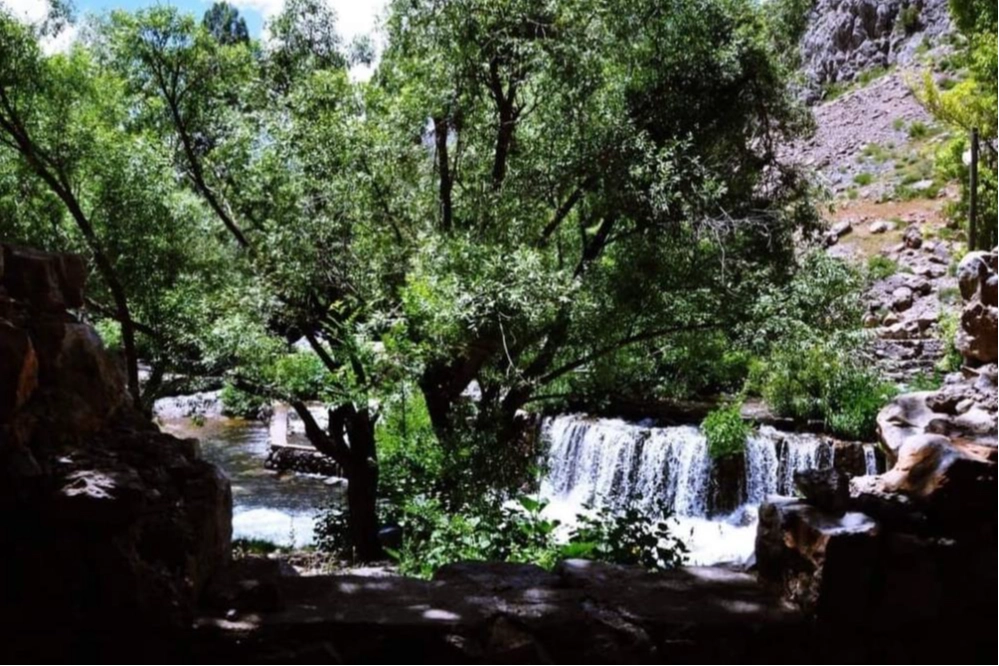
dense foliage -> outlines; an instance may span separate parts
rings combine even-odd
[[[921,92],[921,100],[935,117],[956,131],[954,138],[943,147],[937,156],[937,167],[946,178],[958,179],[962,186],[960,202],[954,211],[956,217],[967,223],[970,203],[969,170],[965,157],[970,148],[970,131],[978,129],[981,139],[981,151],[978,173],[979,178],[977,224],[978,238],[969,239],[969,245],[977,249],[987,249],[995,246],[999,215],[997,204],[997,184],[999,180],[999,160],[997,156],[997,108],[999,104],[999,78],[997,74],[999,39],[996,4],[986,0],[950,0],[950,11],[964,41],[956,59],[960,67],[957,81],[945,89],[936,83],[930,73],[926,73]]]
[[[723,458],[744,453],[746,441],[750,434],[751,428],[743,419],[741,413],[741,402],[715,409],[706,416],[701,426],[706,438],[709,455],[713,458]]]
[[[837,262],[797,252],[819,226],[807,182],[778,159],[777,147],[809,126],[787,83],[791,67],[777,34],[782,24],[800,26],[801,2],[774,14],[752,0],[455,0],[446,3],[399,0],[388,7],[385,49],[369,82],[351,80],[350,64],[371,61],[370,41],[346,47],[335,33],[335,15],[320,0],[290,0],[269,25],[267,42],[250,39],[234,7],[218,3],[200,20],[168,6],[91,17],[70,52],[47,54],[38,45],[46,26],[25,26],[0,12],[0,221],[3,238],[86,253],[96,266],[87,312],[120,341],[135,402],[145,407],[192,376],[225,381],[227,407],[245,414],[272,398],[287,401],[298,412],[315,447],[339,462],[349,480],[346,517],[353,552],[362,560],[378,555],[379,510],[414,523],[411,543],[459,543],[472,518],[510,540],[500,555],[516,558],[537,546],[510,515],[478,506],[485,496],[500,504],[530,485],[534,448],[523,412],[566,402],[601,404],[622,396],[685,396],[738,391],[755,359],[765,359],[760,386],[805,385],[836,408],[825,416],[843,430],[860,428],[855,383],[784,379],[781,351],[848,324],[851,277]],[[648,545],[651,532],[622,532],[604,517],[587,531]],[[329,426],[322,429],[305,406],[317,400],[329,406]],[[139,358],[151,366],[149,381],[139,384]]]
[[[500,561],[532,563],[551,569],[560,559],[573,558],[636,565],[652,570],[669,569],[684,564],[687,552],[686,545],[672,532],[668,516],[650,517],[632,506],[616,512],[607,508],[578,514],[573,527],[568,530],[557,521],[543,515],[547,503],[540,498],[521,495],[505,503],[496,497],[481,499],[459,511],[449,511],[437,500],[421,496],[408,500],[393,522],[401,528],[403,536],[399,548],[387,548],[402,573],[428,578],[439,568],[447,564],[466,561]],[[325,552],[349,559],[353,557],[345,515],[341,507],[334,506],[322,513],[317,526],[318,547]]]

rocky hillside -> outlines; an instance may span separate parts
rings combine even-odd
[[[820,99],[823,86],[854,81],[873,69],[896,66],[907,67],[915,64],[920,56],[930,51],[947,48],[946,39],[952,31],[946,0],[816,0],[809,16],[808,26],[801,43],[803,70],[811,101]]]
[[[166,436],[128,405],[123,373],[94,330],[73,313],[83,305],[85,266],[80,256],[45,253],[0,244],[0,506],[2,569],[0,576],[0,620],[5,628],[4,653],[24,660],[43,655],[60,660],[86,660],[90,650],[106,655],[111,644],[141,662],[157,650],[148,637],[188,625],[203,588],[229,557],[231,526],[231,494],[228,480],[218,469],[198,458],[198,442]]]

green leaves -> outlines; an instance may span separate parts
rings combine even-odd
[[[714,409],[703,420],[701,427],[706,437],[709,455],[715,459],[723,458],[741,454],[745,451],[746,442],[751,433],[751,427],[741,418],[741,403],[735,403],[730,405]]]

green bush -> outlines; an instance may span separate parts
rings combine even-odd
[[[913,139],[919,139],[927,137],[930,133],[930,128],[923,121],[914,121],[909,125],[908,132],[909,137]]]
[[[755,366],[746,390],[760,394],[775,413],[800,421],[821,420],[833,434],[853,439],[868,440],[876,437],[876,417],[878,412],[896,393],[895,387],[856,360],[856,350],[840,341],[826,341],[801,348],[797,347],[780,349]]]
[[[746,441],[750,433],[750,426],[741,418],[741,404],[738,403],[715,409],[706,416],[701,426],[707,440],[709,456],[716,459],[744,453]]]
[[[590,559],[620,564],[637,565],[654,570],[668,569],[684,563],[687,551],[685,544],[671,532],[666,519],[647,516],[634,506],[618,512],[607,509],[577,515],[577,523],[564,542],[555,536],[560,523],[542,516],[547,503],[539,498],[520,496],[513,502],[503,502],[497,497],[489,498],[455,512],[448,512],[439,500],[415,497],[403,508],[400,521],[403,532],[402,548],[389,554],[396,558],[401,573],[427,578],[443,565],[463,561],[503,561],[532,563],[550,570],[560,559],[573,558]]]
[[[639,565],[650,570],[661,570],[672,569],[686,562],[687,546],[672,533],[666,520],[651,520],[636,507],[630,506],[618,513],[605,508],[591,514],[577,515],[577,524],[572,531],[568,543],[561,548],[561,555],[566,558],[590,559],[620,564]]]
[[[906,34],[911,34],[917,31],[920,27],[920,8],[914,5],[910,5],[901,9],[899,16],[900,22]]]
[[[520,497],[516,506],[506,506],[495,497],[457,512],[448,512],[437,499],[416,498],[403,507],[400,523],[403,530],[403,544],[400,550],[389,553],[397,559],[400,571],[404,574],[428,578],[438,569],[447,564],[462,561],[497,561],[530,562],[549,569],[557,562],[559,552],[554,534],[559,522],[545,519],[541,515],[546,503],[529,497]]]
[[[867,278],[869,282],[875,282],[891,276],[898,272],[898,263],[882,255],[874,255],[867,261]]]
[[[315,540],[314,544],[318,550],[346,561],[353,561],[353,554],[349,530],[348,512],[344,506],[336,503],[327,507],[318,514],[314,527]]]
[[[861,187],[870,185],[874,180],[873,174],[867,172],[863,172],[855,175],[853,179],[853,182]]]
[[[907,382],[907,389],[911,391],[933,391],[939,389],[943,383],[943,377],[941,371],[937,371],[930,373],[920,373]]]
[[[258,419],[265,413],[269,403],[264,399],[241,390],[229,383],[225,383],[220,393],[223,414],[231,417],[251,419]]]
[[[960,323],[959,314],[955,312],[947,312],[941,316],[939,323],[941,334],[941,339],[946,343],[946,349],[944,354],[941,359],[937,362],[936,369],[943,373],[956,372],[963,366],[963,358],[958,350],[956,346],[956,336]]]

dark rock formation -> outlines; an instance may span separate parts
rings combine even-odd
[[[310,446],[298,445],[272,446],[265,461],[266,468],[281,472],[287,471],[312,474],[317,474],[329,477],[343,477],[343,469],[331,459]]]
[[[811,504],[825,511],[836,514],[843,514],[848,506],[849,498],[849,477],[832,468],[822,468],[795,472],[794,477],[795,486],[799,493]]]
[[[892,468],[884,474],[851,478],[848,496],[844,497],[841,485],[814,473],[796,480],[806,499],[772,498],[760,508],[756,555],[760,576],[832,631],[856,631],[850,627],[877,627],[883,637],[912,636],[947,631],[973,635],[991,634],[993,622],[983,620],[994,612],[997,581],[997,512],[996,365],[989,365],[952,377],[940,391],[903,394],[882,410],[878,418],[883,448]],[[975,639],[963,647],[978,660],[995,651],[992,643]],[[964,287],[965,296],[982,306],[982,286],[989,277],[985,275],[976,288]],[[966,336],[969,323],[962,322]]]
[[[122,642],[183,626],[194,616],[196,601],[209,580],[228,559],[231,528],[231,498],[228,480],[213,466],[199,459],[197,442],[165,436],[129,405],[122,372],[114,356],[105,350],[95,331],[69,310],[83,306],[84,262],[76,255],[52,255],[3,244],[0,268],[0,519],[5,527],[0,533],[0,618],[8,636],[24,640],[4,642],[7,655],[72,654],[82,646],[99,651],[103,640]]]

